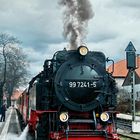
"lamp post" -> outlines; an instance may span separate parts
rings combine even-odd
[[[131,76],[131,93],[132,107],[132,121],[135,121],[135,76],[136,62],[136,50],[134,46],[131,41],[130,41],[126,49],[125,48],[126,54],[127,65],[127,69],[128,69]]]

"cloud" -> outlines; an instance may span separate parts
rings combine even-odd
[[[133,8],[133,10],[137,9],[137,7],[140,11],[139,7],[140,9],[140,1],[139,0],[135,0],[131,1],[132,0],[126,0],[116,1],[110,0],[110,3],[107,4],[114,7],[118,7],[122,8],[120,7],[126,8],[124,7],[129,8]]]
[[[20,1],[16,0],[13,2],[12,0],[4,1],[6,0],[2,0],[0,1],[2,6],[0,14],[0,19],[1,17],[2,21],[0,24],[0,28],[2,28],[4,32],[5,31],[15,34],[19,38],[25,43],[28,45],[31,45],[35,47],[41,47],[42,45],[39,46],[38,44],[48,43],[53,42],[58,42],[62,41],[63,37],[62,36],[62,22],[60,18],[60,11],[58,7],[57,6],[57,2],[53,2],[50,0],[44,1],[46,0],[39,0],[41,1],[35,0],[31,0],[27,1],[21,0]]]
[[[59,51],[57,50],[62,50],[67,47],[67,43],[61,43],[57,44],[48,44],[48,46],[42,50],[41,51],[37,51],[36,48],[34,48],[30,46],[27,47],[26,45],[26,47],[22,46],[22,48],[24,48],[25,55],[26,53],[28,57],[27,56],[27,60],[28,60],[30,64],[29,68],[31,73],[31,77],[35,76],[36,75],[43,70],[43,66],[46,59],[52,59],[55,52]]]
[[[138,37],[140,34],[139,28],[140,22],[139,14],[137,7],[135,9],[134,6],[135,0],[133,1],[126,0],[118,1],[110,0],[102,1],[104,0],[96,1],[98,0],[93,0],[92,3],[95,15],[94,19],[91,21],[88,29],[89,33],[88,37],[90,42],[100,44],[105,47],[103,47],[103,51],[109,50],[114,51],[114,49],[116,46],[123,46],[124,44],[124,49],[126,44],[131,40],[137,45],[136,47],[138,48],[140,44],[139,38]],[[107,42],[112,42],[112,44],[109,44],[113,47],[111,48],[105,44]],[[120,54],[118,57],[118,54],[116,55],[114,55],[114,59],[120,57],[120,59],[122,58]],[[131,3],[134,9],[133,9],[127,6],[127,5]],[[139,5],[140,2],[135,2]],[[125,52],[123,51],[120,53],[122,54]],[[117,47],[116,49],[118,48],[119,51],[119,48]]]
[[[55,51],[68,47],[68,42],[64,39],[62,34],[63,30],[62,9],[57,5],[58,0],[19,0],[0,0],[0,20],[1,18],[0,27],[0,32],[7,32],[12,34],[22,41],[22,48],[27,52],[28,56],[28,60],[31,62],[30,67],[32,75],[34,75],[41,71],[43,67],[44,59],[51,58]],[[90,20],[87,29],[88,32],[87,37],[83,42],[86,43],[90,50],[103,51],[105,55],[110,57],[116,61],[125,58],[125,49],[129,42],[131,40],[135,46],[137,53],[139,53],[140,47],[140,43],[139,39],[140,33],[139,27],[140,23],[140,7],[140,1],[136,0],[123,0],[119,1],[109,0],[90,0],[92,4],[93,10],[95,14],[94,19]]]
[[[44,50],[44,53],[40,52],[41,51],[37,51],[32,47],[25,47],[24,49],[24,53],[25,52],[27,56],[27,60],[29,61],[30,65],[29,64],[29,69],[31,73],[31,77],[36,75],[41,71],[43,70],[43,66],[44,62],[49,55],[48,56],[47,51]]]

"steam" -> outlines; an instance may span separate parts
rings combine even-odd
[[[93,15],[92,7],[89,0],[59,0],[59,4],[65,8],[64,13],[64,31],[63,33],[64,37],[70,40],[70,49],[75,50],[73,49],[77,49],[78,46],[82,44],[83,40],[86,36],[87,32],[86,28],[88,24],[88,21],[92,18],[94,14]]]

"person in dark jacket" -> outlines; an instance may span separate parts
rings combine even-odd
[[[6,108],[6,104],[3,104],[1,107],[1,117],[0,121],[2,122],[3,121],[4,123],[5,119]]]

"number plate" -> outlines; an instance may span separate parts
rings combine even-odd
[[[96,88],[97,86],[97,81],[69,81],[68,83],[68,87],[71,88]]]

